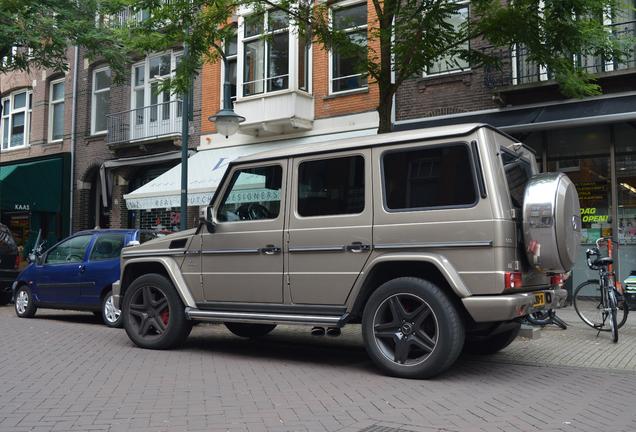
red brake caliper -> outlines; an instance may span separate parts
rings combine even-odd
[[[169,310],[170,309],[166,308],[160,314],[163,324],[167,326],[168,325],[169,317]]]

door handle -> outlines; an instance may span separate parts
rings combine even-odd
[[[281,252],[281,248],[277,247],[273,245],[268,245],[265,247],[260,249],[260,251],[264,254],[269,255],[273,255],[277,254]]]
[[[86,269],[85,265],[79,265],[78,270],[80,273],[84,273]]]
[[[370,251],[371,247],[371,246],[367,244],[363,244],[360,242],[354,242],[352,243],[346,247],[346,250],[353,253],[357,253],[366,252]]]

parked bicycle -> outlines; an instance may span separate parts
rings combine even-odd
[[[624,325],[627,319],[629,309],[625,301],[619,301],[622,297],[618,290],[615,282],[616,278],[612,268],[613,260],[611,254],[613,241],[609,238],[599,238],[596,242],[596,247],[586,250],[587,266],[593,270],[597,270],[599,274],[599,280],[589,280],[579,285],[574,292],[573,303],[575,310],[581,319],[588,325],[598,330],[597,336],[602,331],[610,331],[614,343],[618,342],[618,329]],[[603,242],[607,244],[609,256],[601,257],[600,249]]]

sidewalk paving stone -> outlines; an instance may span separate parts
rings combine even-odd
[[[6,335],[0,355],[0,431],[186,431],[280,431],[381,432],[380,426],[389,432],[474,431],[551,431],[568,432],[591,431],[625,432],[636,430],[636,320],[635,312],[621,331],[619,344],[612,344],[607,333],[596,336],[596,332],[582,323],[571,308],[557,312],[571,325],[566,331],[550,326],[542,329],[540,339],[519,339],[501,352],[487,357],[462,357],[448,373],[429,381],[395,379],[383,376],[370,363],[362,344],[359,326],[347,326],[340,338],[310,337],[308,328],[281,326],[260,342],[233,337],[222,325],[198,325],[184,346],[175,351],[152,351],[135,348],[122,330],[105,328],[90,314],[59,311],[38,311],[36,318],[28,320],[15,317],[12,307],[0,307],[0,327]]]

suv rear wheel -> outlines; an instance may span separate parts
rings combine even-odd
[[[192,322],[186,319],[185,308],[172,283],[162,275],[156,274],[146,274],[133,281],[126,291],[122,304],[122,311],[124,327],[131,340],[137,345],[143,348],[154,349],[167,349],[175,347],[184,342],[192,328]]]
[[[374,363],[390,375],[406,378],[427,378],[439,374],[452,365],[460,353],[464,342],[464,329],[461,317],[445,292],[431,282],[413,277],[401,277],[384,283],[370,297],[363,312],[362,331],[367,351]]]

